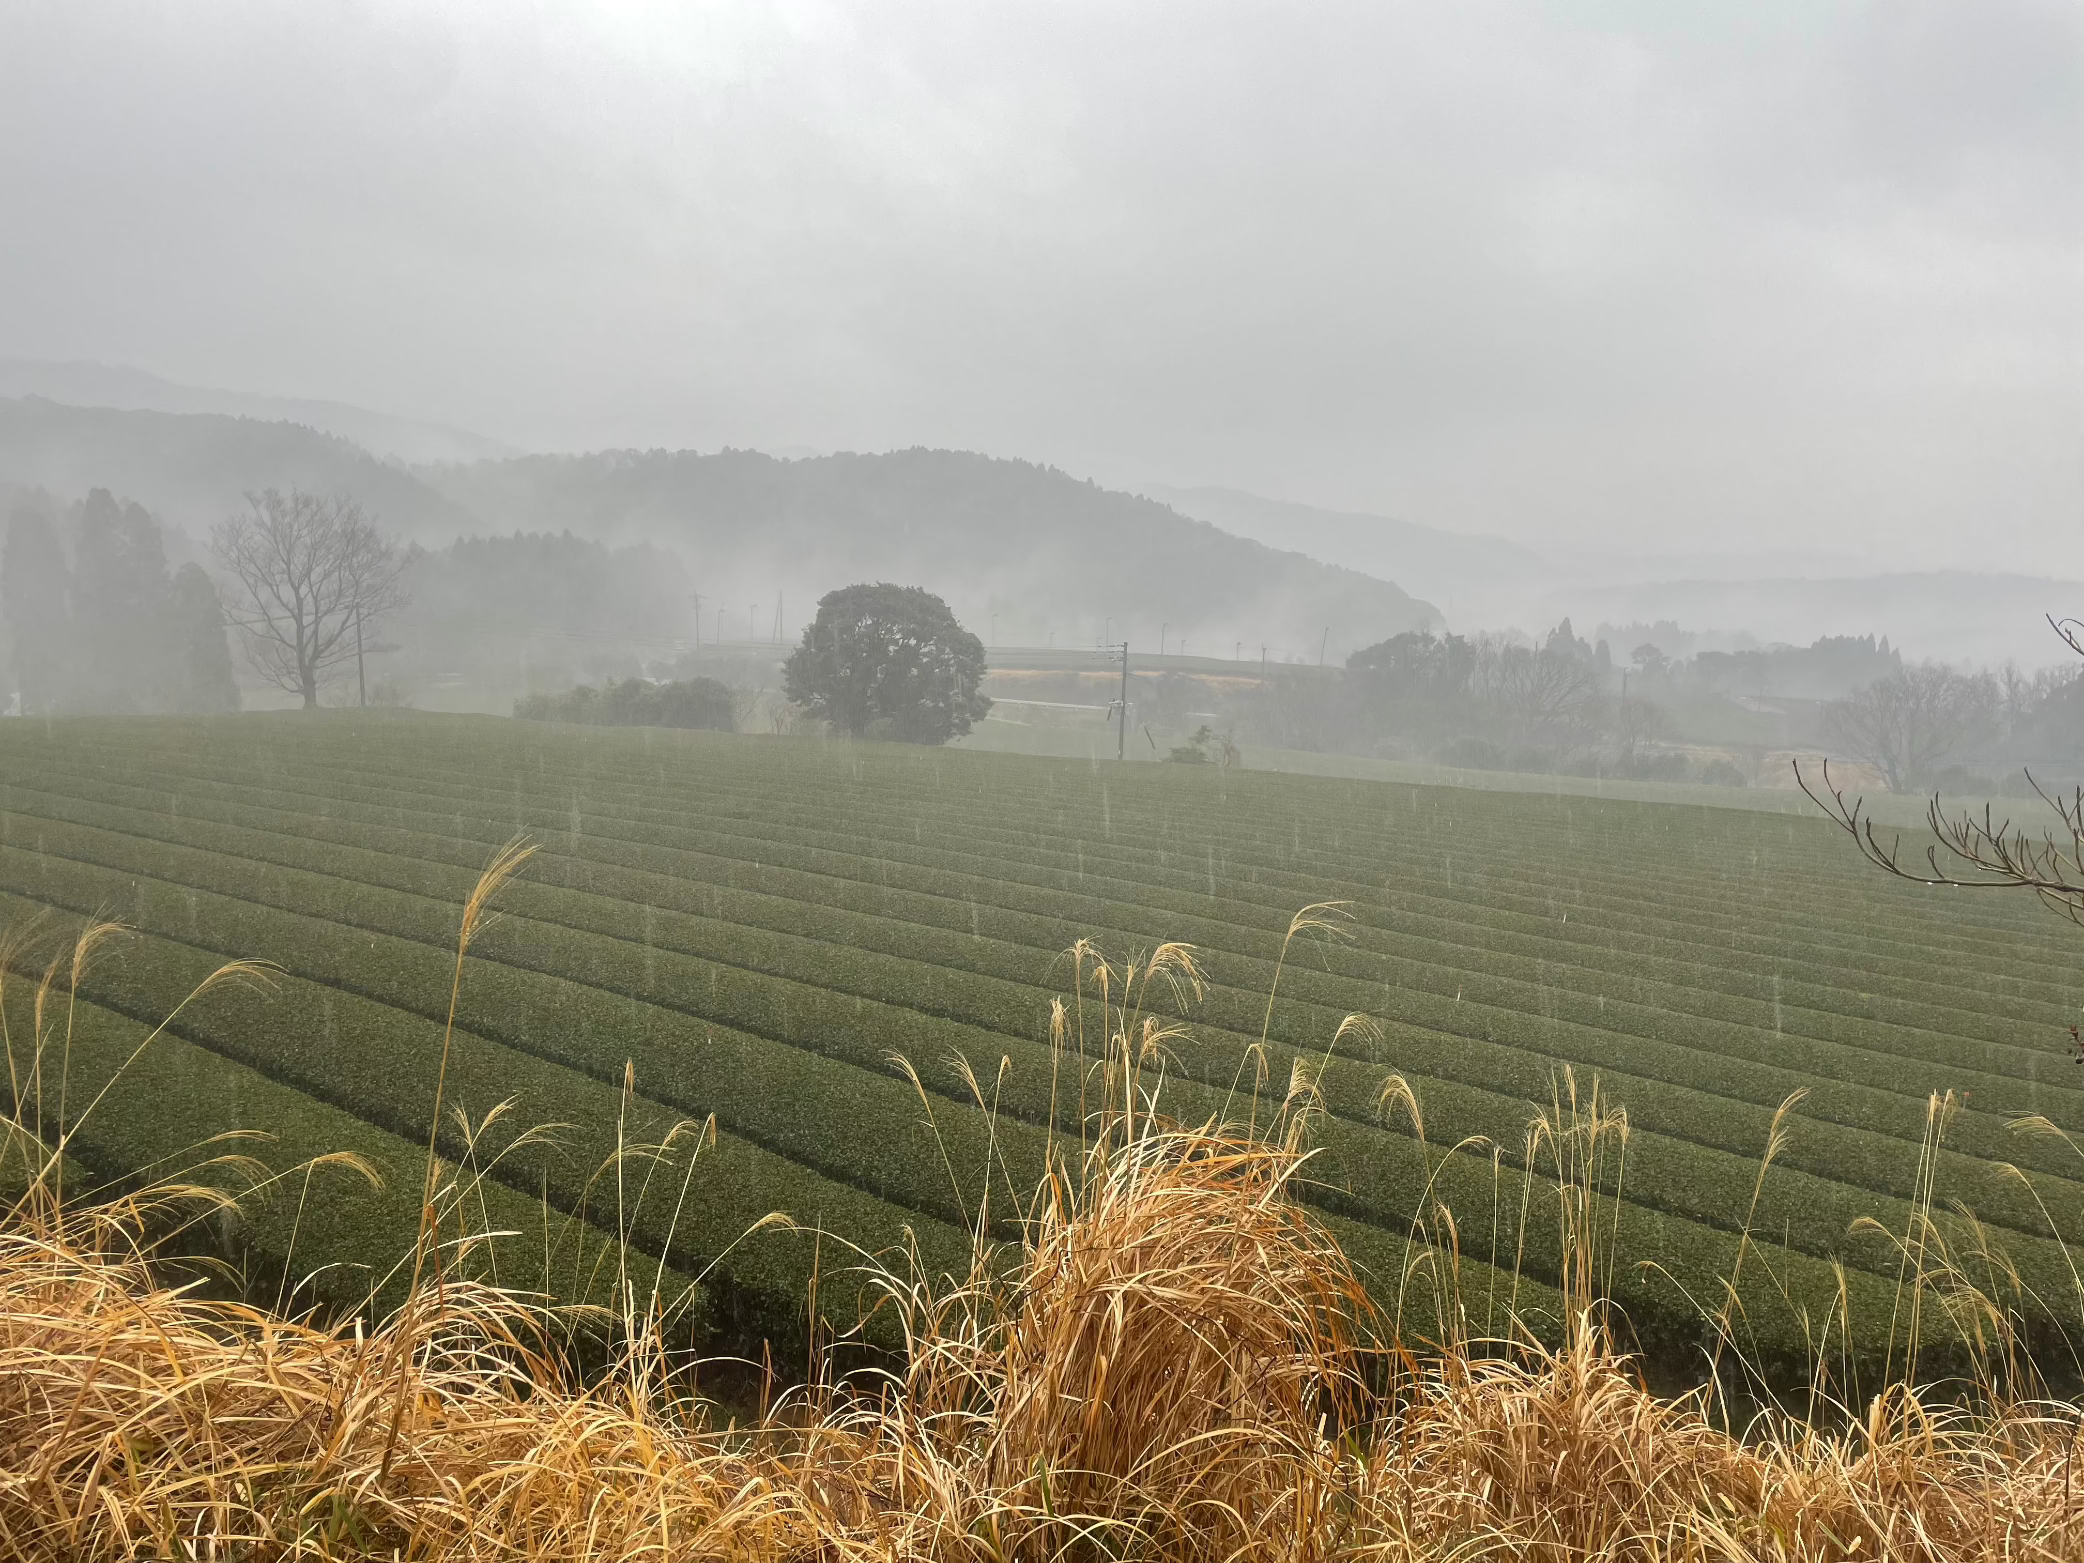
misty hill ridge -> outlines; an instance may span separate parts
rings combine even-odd
[[[1105,626],[1141,645],[1199,635],[1205,644],[1266,644],[1274,656],[1330,656],[1439,619],[1438,611],[1387,582],[1235,536],[1164,506],[1026,462],[931,450],[782,460],[755,452],[620,451],[401,468],[341,438],[295,424],[224,415],[82,408],[30,396],[0,400],[0,484],[46,489],[64,499],[104,486],[197,535],[240,505],[243,491],[268,485],[353,493],[390,530],[433,547],[470,535],[563,531],[611,542],[652,541],[678,550],[711,607],[728,605],[729,625],[765,625],[779,594],[799,625],[819,595],[852,579],[891,578],[937,590],[980,631],[1007,643],[1094,640]]]
[[[242,505],[243,492],[269,486],[352,493],[390,528],[409,538],[447,541],[478,524],[403,467],[386,462],[347,440],[298,424],[211,413],[174,413],[73,406],[35,396],[0,400],[0,483],[46,490],[61,499],[75,498],[98,486],[143,504],[159,518],[199,536]]]
[[[803,600],[844,580],[889,576],[931,587],[973,620],[998,613],[1000,639],[1093,638],[1107,624],[1138,641],[1221,635],[1272,645],[1276,653],[1349,649],[1440,619],[1437,610],[1389,582],[1237,536],[1152,499],[1103,488],[1046,466],[967,452],[918,448],[883,454],[838,454],[785,461],[756,451],[615,451],[583,456],[531,456],[421,472],[445,497],[503,530],[572,530],[611,541],[653,540],[681,546],[706,581],[742,583],[732,602],[781,589]]]
[[[2084,612],[2084,583],[2015,571],[1929,570],[1842,577],[1784,575],[1744,580],[1663,580],[1579,590],[1572,595],[1581,622],[1675,620],[1694,630],[1745,628],[1762,641],[1805,644],[1818,635],[1886,635],[1913,660],[1931,658],[1959,664],[1985,664],[2014,659],[2027,668],[2071,663],[2075,657],[2050,628],[2046,616],[2064,617]]]
[[[1331,510],[1222,487],[1177,487],[1143,484],[1137,490],[1181,512],[1252,540],[1295,548],[1315,558],[1338,563],[1380,578],[1395,580],[1406,589],[1429,598],[1444,598],[1479,582],[1494,584],[1541,581],[1553,578],[1553,562],[1518,543],[1490,534],[1466,534],[1374,513]]]
[[[280,397],[175,383],[141,369],[88,362],[0,358],[0,398],[36,396],[73,406],[171,413],[208,413],[301,425],[351,442],[380,457],[404,463],[478,460],[518,454],[513,447],[474,432],[329,400]]]

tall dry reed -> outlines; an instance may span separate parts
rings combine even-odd
[[[386,1322],[325,1326],[166,1284],[145,1234],[162,1211],[220,1195],[173,1187],[94,1206],[32,1187],[0,1227],[0,1556],[25,1559],[865,1559],[1030,1560],[1629,1559],[2075,1559],[2084,1556],[2079,1406],[2005,1399],[1999,1375],[1974,1411],[1944,1408],[1897,1382],[1829,1430],[1780,1414],[1733,1433],[1712,1391],[1660,1398],[1616,1349],[1600,1303],[1623,1174],[1625,1118],[1567,1084],[1530,1131],[1529,1154],[1553,1164],[1576,1318],[1559,1346],[1449,1334],[1420,1351],[1375,1313],[1340,1247],[1292,1191],[1307,1165],[1313,1082],[1300,1068],[1272,1124],[1181,1126],[1164,1115],[1166,1063],[1184,1034],[1143,1003],[1155,986],[1189,998],[1201,983],[1191,950],[1175,945],[1117,967],[1081,945],[1073,1005],[1059,1011],[1058,1047],[1089,1110],[1019,1207],[1019,1242],[993,1248],[983,1218],[971,1273],[951,1278],[879,1263],[872,1279],[907,1341],[902,1359],[793,1390],[747,1425],[692,1398],[633,1293],[618,1360],[582,1382],[557,1350],[554,1310],[434,1266]],[[63,1120],[17,1111],[13,1140],[47,1170],[62,1162]],[[1930,1233],[1909,1231],[1911,1267],[1938,1265]]]

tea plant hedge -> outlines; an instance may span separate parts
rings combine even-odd
[[[137,932],[83,989],[113,1031],[160,1016],[221,958],[259,956],[284,968],[274,993],[213,993],[124,1088],[76,1151],[111,1179],[159,1163],[174,1147],[145,1102],[181,1098],[184,1129],[266,1117],[284,1155],[347,1147],[389,1164],[426,1131],[460,904],[492,850],[519,832],[540,848],[467,963],[449,1098],[474,1114],[511,1100],[507,1125],[558,1124],[493,1158],[484,1186],[508,1228],[623,1235],[700,1286],[717,1335],[794,1337],[814,1265],[834,1298],[823,1240],[755,1224],[775,1210],[857,1245],[960,1271],[979,1216],[1005,1237],[1052,1134],[1075,1141],[1079,1110],[1051,1056],[1047,1020],[1080,936],[1119,956],[1174,938],[1196,945],[1211,980],[1163,1084],[1162,1108],[1185,1119],[1244,1111],[1236,1082],[1263,1079],[1262,1119],[1302,1067],[1324,1101],[1306,1196],[1367,1264],[1380,1299],[1405,1298],[1412,1228],[1450,1207],[1471,1293],[1553,1315],[1561,1261],[1549,1156],[1527,1133],[1568,1069],[1630,1119],[1607,1214],[1617,1253],[1610,1288],[1644,1343],[1684,1355],[1743,1245],[1754,1254],[1744,1310],[1758,1352],[1798,1359],[1844,1296],[1862,1348],[1886,1331],[1900,1257],[1883,1232],[1910,1228],[1933,1096],[1954,1095],[1931,1187],[1973,1214],[2019,1275],[2016,1304],[2035,1330],[2074,1323],[2080,1305],[2066,1246],[2084,1232],[2084,1187],[2074,1151],[2014,1126],[2025,1115],[2084,1128],[2084,1090],[2069,1034],[2084,996],[2084,954],[2034,907],[1921,890],[1865,872],[1825,823],[1784,814],[648,730],[575,733],[488,718],[325,715],[0,725],[0,910],[118,915]],[[403,1183],[300,1211],[293,1246],[264,1212],[241,1240],[268,1264],[376,1265],[410,1238]],[[603,1203],[613,1150],[713,1118],[717,1138],[669,1202]],[[1331,899],[1351,914],[1342,937],[1305,936],[1281,951],[1295,909]],[[1425,1126],[1381,1104],[1392,1071],[1416,1092]],[[572,1290],[538,1243],[514,1274]],[[1775,1109],[1795,1096],[1785,1147],[1759,1176]],[[1337,1034],[1349,1012],[1375,1017],[1380,1034]]]

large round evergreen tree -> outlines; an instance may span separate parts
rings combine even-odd
[[[827,594],[783,671],[787,698],[849,735],[935,745],[963,735],[990,709],[991,701],[978,690],[986,670],[982,641],[961,626],[943,599],[921,588],[881,584],[857,584]]]

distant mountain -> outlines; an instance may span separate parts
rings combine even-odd
[[[157,516],[198,536],[241,505],[243,491],[271,486],[351,493],[393,533],[431,543],[446,543],[477,523],[413,474],[341,438],[291,423],[230,416],[74,407],[38,397],[0,400],[0,484],[45,489],[68,501],[100,486],[144,505]]]
[[[0,486],[46,489],[63,501],[103,486],[197,537],[242,503],[242,491],[268,486],[351,493],[394,534],[438,548],[462,536],[563,531],[617,545],[648,541],[674,550],[706,602],[708,637],[722,608],[727,638],[766,638],[781,624],[792,638],[823,593],[854,580],[891,579],[940,591],[977,632],[1005,644],[1081,645],[1126,634],[1138,649],[1214,653],[1264,645],[1271,657],[1340,660],[1349,650],[1441,618],[1436,609],[1388,582],[1238,537],[1149,499],[1102,489],[1047,468],[958,452],[924,450],[783,460],[753,452],[625,452],[399,467],[349,441],[298,424],[216,414],[81,408],[34,396],[0,400]]]
[[[1553,572],[1550,562],[1527,548],[1498,536],[1458,533],[1377,514],[1329,510],[1220,487],[1173,488],[1161,485],[1137,485],[1137,491],[1191,516],[1242,536],[1396,582],[1406,589],[1436,601],[1500,587],[1545,580]]]
[[[1555,595],[1550,611],[1572,613],[1580,626],[1671,620],[1696,631],[1744,629],[1762,641],[1806,645],[1823,635],[1885,635],[1909,658],[1991,665],[2013,658],[2028,668],[2076,660],[2048,626],[2045,615],[2084,617],[2084,583],[2030,575],[1938,571],[1831,578],[1785,577],[1745,580],[1667,580],[1574,589]]]
[[[1089,643],[1105,633],[1150,650],[1187,648],[1228,655],[1242,642],[1281,657],[1334,660],[1397,631],[1439,622],[1438,610],[1387,581],[1241,538],[1151,499],[1101,488],[1053,469],[962,452],[916,449],[877,455],[842,454],[788,461],[753,452],[613,452],[577,457],[527,457],[419,472],[431,486],[499,531],[570,531],[608,541],[654,540],[680,549],[729,634],[768,634],[779,593],[787,628],[807,620],[816,596],[852,580],[887,579],[922,585],[943,594],[974,629],[1003,643]]]
[[[205,413],[297,424],[350,441],[379,456],[406,463],[469,461],[515,455],[517,450],[498,441],[442,424],[419,421],[332,401],[285,398],[177,384],[138,369],[87,362],[61,362],[0,358],[0,398],[37,397],[74,406],[186,414]]]

